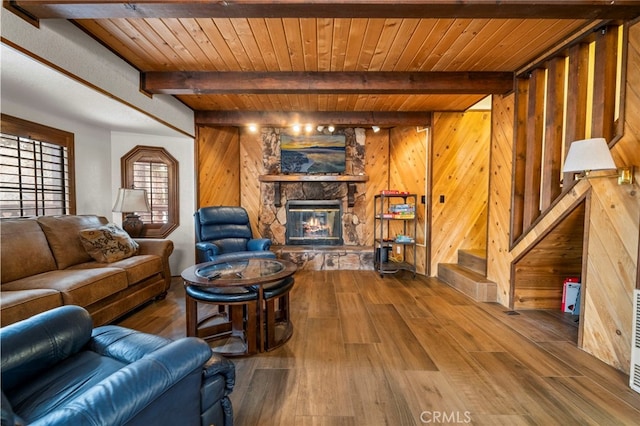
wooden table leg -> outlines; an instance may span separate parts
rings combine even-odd
[[[197,325],[198,321],[197,316],[197,301],[189,296],[190,295],[185,294],[185,300],[186,322],[186,335],[189,337],[193,337],[197,336]]]
[[[263,286],[259,284],[258,289],[257,304],[256,308],[257,322],[258,352],[263,352],[266,350],[265,345],[264,331],[263,308],[263,301],[264,297]]]
[[[246,322],[247,320],[245,336],[247,347],[247,352],[249,355],[257,353],[262,351],[262,349],[258,347],[258,340],[257,333],[259,333],[260,325],[257,319],[257,310],[256,306],[252,306],[253,302],[246,305]]]

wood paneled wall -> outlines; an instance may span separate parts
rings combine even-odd
[[[391,129],[390,138],[389,188],[403,190],[417,195],[416,216],[417,221],[416,226],[416,268],[418,273],[425,274],[427,257],[425,244],[426,214],[426,205],[421,203],[421,197],[425,195],[427,171],[427,141],[428,133],[424,131],[418,131],[418,127],[400,127]],[[403,232],[402,222],[391,222],[392,235]],[[413,261],[413,253],[407,251],[407,261]]]
[[[510,266],[512,258],[510,252],[510,231],[512,180],[514,116],[514,94],[507,96],[492,96],[492,130],[489,186],[487,244],[487,278],[497,284],[497,302],[507,306],[510,302]]]
[[[512,269],[513,279],[513,309],[547,309],[560,310],[562,297],[564,280],[569,277],[581,277],[582,273],[583,248],[585,215],[585,201],[581,203],[558,221],[547,233],[519,258],[514,260]]]
[[[595,32],[586,35],[573,45],[553,55],[534,68],[516,77],[516,120],[514,174],[512,242],[523,236],[553,204],[570,185],[562,185],[562,164],[571,142],[586,137],[603,137],[610,143],[619,134],[615,115],[617,98],[616,98],[620,25],[602,26]],[[571,174],[564,178],[570,183]]]
[[[639,257],[638,248],[640,233],[640,166],[640,71],[640,22],[629,28],[625,93],[623,136],[612,149],[612,154],[617,165],[635,165],[635,184],[618,186],[615,179],[601,179],[592,181],[591,209],[588,226],[588,261],[586,265],[586,285],[583,321],[583,349],[610,364],[628,373],[630,363],[632,323],[632,297],[636,282]]]
[[[456,263],[458,249],[486,249],[487,231],[487,210],[491,124],[491,113],[484,111],[474,111],[463,113],[435,113],[432,128],[432,188],[431,201],[432,205],[431,230],[431,271],[437,271],[437,263]],[[440,201],[442,195],[445,202]]]
[[[553,235],[553,229],[581,203],[585,204],[584,240],[586,245],[582,262],[583,303],[580,325],[581,329],[579,346],[609,364],[628,373],[631,348],[632,296],[637,280],[640,231],[640,200],[638,180],[640,176],[640,70],[640,22],[629,28],[624,89],[623,120],[622,138],[611,148],[616,165],[636,165],[633,185],[618,186],[615,179],[597,179],[579,182],[563,195],[518,243],[510,249],[505,232],[508,227],[511,204],[507,194],[510,190],[512,172],[509,162],[510,150],[517,150],[513,143],[513,121],[515,117],[513,96],[493,98],[493,110],[491,178],[488,238],[488,278],[497,282],[499,302],[507,306],[513,302],[507,300],[512,260],[526,257],[528,252],[549,244],[552,240],[544,241],[545,236]]]
[[[366,215],[367,221],[365,241],[367,245],[373,246],[374,240],[373,230],[374,226],[374,196],[384,189],[389,189],[389,146],[390,130],[386,128],[375,133],[370,129],[366,129],[365,156],[365,174],[370,178],[366,183]]]
[[[197,130],[197,157],[196,161],[197,167],[198,207],[224,205],[237,206],[240,202],[240,175],[238,157],[239,159],[239,144],[238,127],[215,128],[200,126]]]
[[[257,136],[241,128],[239,142],[240,180],[240,205],[247,210],[252,228],[253,235],[256,237],[263,237],[260,233],[259,220],[261,211],[263,204],[261,197],[261,184],[257,177],[265,173],[263,159],[263,155],[262,144],[257,141]]]

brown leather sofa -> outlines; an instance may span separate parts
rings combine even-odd
[[[169,257],[174,249],[171,240],[147,239],[134,239],[140,245],[136,255],[110,263],[101,263],[94,260],[84,248],[78,231],[98,228],[108,223],[106,218],[93,215],[64,216],[42,216],[33,218],[3,219],[0,223],[0,325],[4,326],[59,306],[76,305],[84,307],[91,315],[95,326],[106,324],[146,302],[157,297],[164,297],[170,286],[171,280]]]

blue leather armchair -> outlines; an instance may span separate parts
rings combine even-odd
[[[185,338],[174,341],[116,326],[104,326],[93,329],[91,317],[84,308],[69,305],[48,311],[0,329],[2,396],[2,425],[26,424],[45,425],[232,425],[233,415],[229,395],[233,389],[235,378],[235,367],[231,361],[214,354],[204,341],[194,338]]]
[[[223,261],[242,260],[253,257],[275,258],[275,254],[269,250],[271,246],[271,240],[264,238],[253,238],[248,215],[245,209],[241,207],[221,206],[200,208],[194,215],[196,239],[196,251],[197,263],[213,261]]]

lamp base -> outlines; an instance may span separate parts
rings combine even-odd
[[[127,214],[125,219],[122,223],[122,227],[130,236],[134,238],[138,237],[142,234],[144,223],[140,220],[138,215],[132,214]]]

